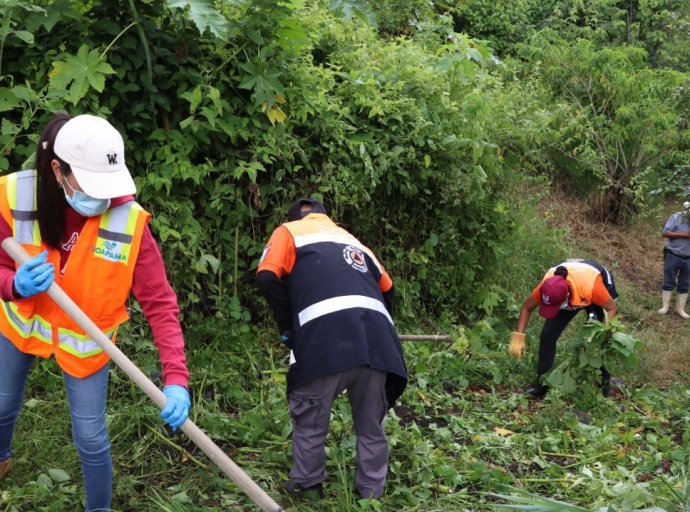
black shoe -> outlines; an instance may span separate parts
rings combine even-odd
[[[534,398],[538,398],[541,397],[547,393],[550,386],[536,382],[532,384],[525,388],[524,392]]]
[[[609,383],[608,382],[602,385],[602,394],[604,398],[609,398],[615,395],[616,394]]]
[[[602,394],[605,398],[609,398],[613,396],[623,395],[623,390],[626,386],[625,382],[621,379],[616,377],[612,377],[602,383]]]
[[[324,497],[323,484],[319,483],[309,487],[304,487],[300,484],[292,480],[288,480],[282,483],[283,490],[288,496],[297,497],[308,499],[323,499]]]

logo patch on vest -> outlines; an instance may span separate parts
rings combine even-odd
[[[346,246],[343,251],[343,256],[345,260],[350,266],[359,271],[363,273],[367,273],[368,269],[366,261],[364,254],[362,250],[356,247],[352,246]]]
[[[126,262],[128,257],[122,254],[122,244],[119,242],[109,241],[105,241],[99,246],[92,247],[91,250],[93,252],[97,255],[105,259],[116,262]]]

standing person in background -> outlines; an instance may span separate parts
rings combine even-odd
[[[554,363],[557,341],[566,327],[579,311],[584,310],[590,318],[602,322],[606,321],[605,310],[609,320],[616,316],[617,309],[616,300],[618,296],[612,275],[601,265],[592,261],[577,259],[568,259],[547,271],[542,281],[524,301],[519,316],[516,331],[511,334],[509,354],[519,360],[525,353],[525,331],[534,309],[539,307],[539,315],[546,319],[541,332],[537,373],[537,379],[525,389],[526,393],[533,397],[541,396],[548,391],[548,386],[542,383],[542,378],[550,370]],[[602,367],[602,391],[605,397],[611,394],[610,373]]]
[[[22,171],[0,178],[0,241],[10,236],[15,238],[33,258],[18,266],[4,250],[0,251],[0,479],[11,469],[11,443],[17,418],[21,409],[29,370],[36,356],[46,358],[54,355],[63,372],[71,417],[73,439],[81,459],[85,490],[87,511],[110,511],[113,471],[105,419],[109,357],[45,292],[54,280],[114,343],[120,325],[129,319],[125,304],[132,290],[151,327],[162,365],[166,405],[160,415],[174,430],[186,420],[191,405],[187,389],[188,373],[176,295],[168,283],[162,257],[148,226],[150,216],[134,201],[135,185],[125,164],[124,142],[118,131],[105,120],[91,115],[72,117],[60,112],[45,127],[40,137],[36,155],[36,170]]]
[[[690,316],[684,311],[690,289],[690,201],[683,204],[684,210],[673,214],[668,220],[662,231],[662,237],[666,238],[664,250],[664,263],[662,293],[662,308],[658,310],[660,314],[665,314],[669,309],[674,288],[677,292],[676,303],[676,311],[680,317],[687,320]]]
[[[285,491],[292,496],[316,494],[323,498],[322,482],[327,478],[325,445],[333,400],[347,389],[357,438],[355,487],[363,498],[380,499],[386,482],[389,449],[382,423],[387,411],[404,390],[408,378],[401,345],[391,318],[394,299],[393,283],[372,252],[347,231],[337,226],[328,216],[322,203],[314,199],[297,199],[289,209],[288,222],[275,229],[264,250],[257,272],[257,284],[272,309],[284,343],[290,350],[290,365],[287,380],[287,391],[293,426],[292,451],[294,461],[289,480],[283,483]]]

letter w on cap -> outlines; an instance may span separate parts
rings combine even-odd
[[[107,154],[108,161],[110,165],[118,164],[117,163],[117,154]]]

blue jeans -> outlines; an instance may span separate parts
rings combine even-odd
[[[690,289],[690,259],[683,259],[667,251],[664,261],[664,277],[662,290],[669,291],[676,289],[679,294],[687,294]]]
[[[109,511],[111,507],[111,494],[113,473],[109,439],[107,434],[105,417],[108,376],[108,364],[91,376],[81,379],[63,373],[67,391],[72,424],[73,440],[80,456],[86,496],[86,511]],[[35,357],[19,351],[4,335],[0,334],[0,462],[11,456],[11,442],[17,418],[23,405],[24,393],[29,370]]]

